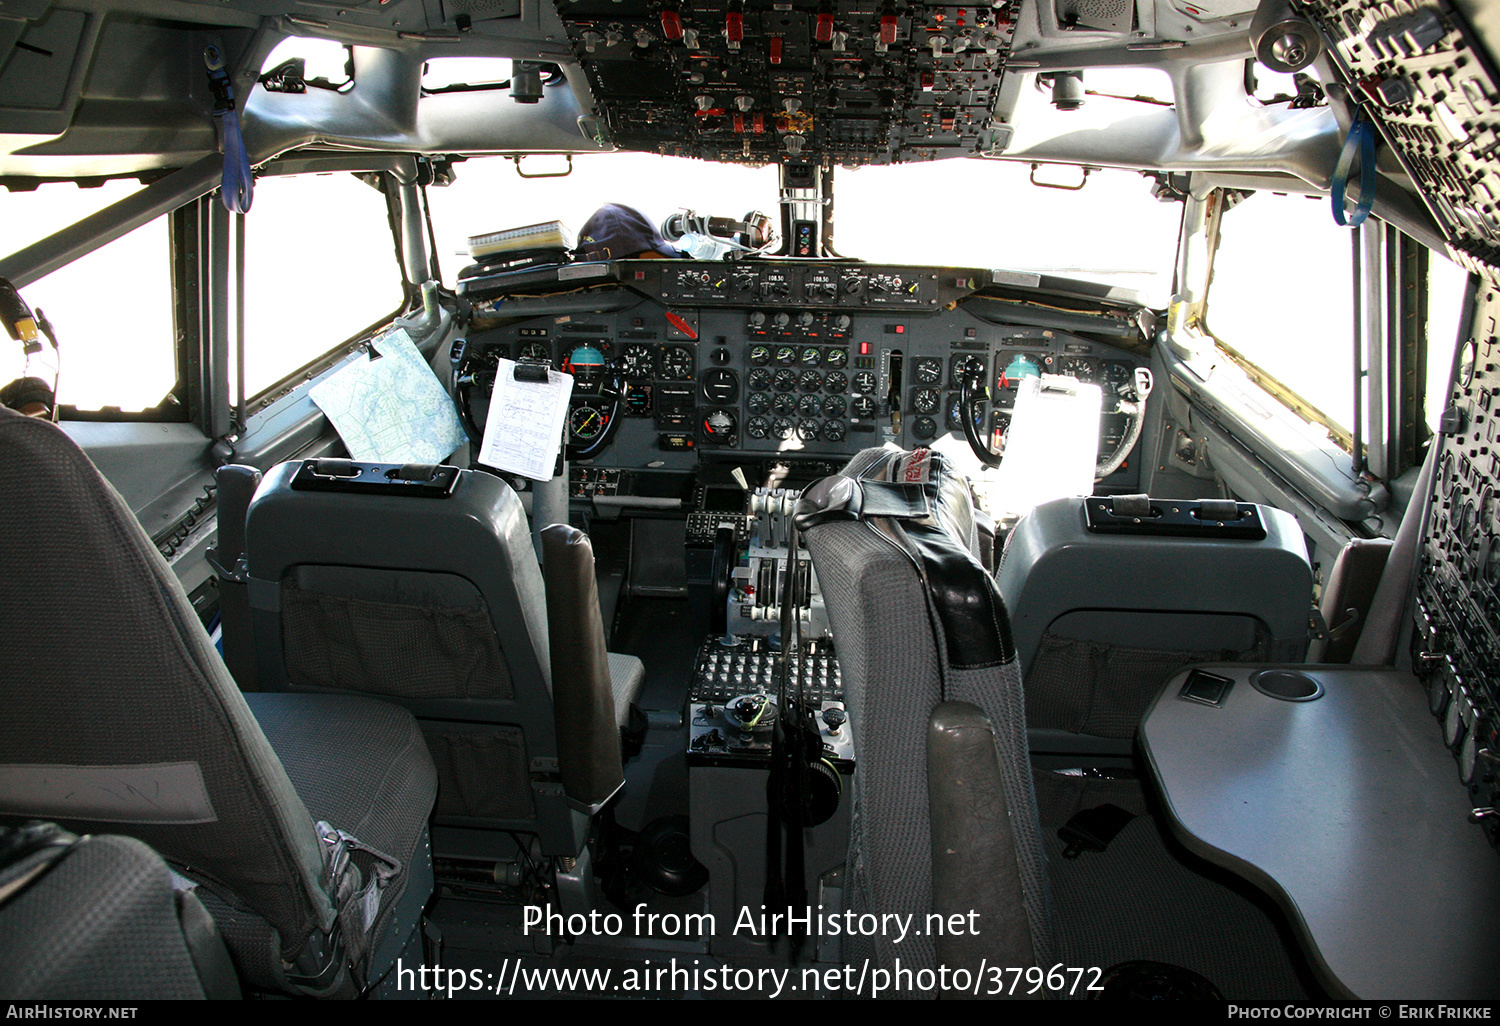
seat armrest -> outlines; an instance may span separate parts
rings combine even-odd
[[[997,742],[992,725],[981,709],[968,702],[942,702],[932,711],[927,732],[927,760],[932,852],[932,912],[951,924],[971,918],[980,930],[946,929],[936,938],[937,963],[952,970],[961,966],[976,972],[986,958],[990,964],[1030,966],[1035,957],[1019,882],[1018,855],[998,759]]]
[[[593,813],[623,786],[622,755],[607,652],[598,603],[592,547],[586,534],[568,525],[554,524],[541,531],[559,769],[566,796],[580,809]]]

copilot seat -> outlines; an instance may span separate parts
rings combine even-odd
[[[1297,662],[1306,656],[1312,607],[1312,574],[1301,529],[1290,514],[1273,508],[1228,500],[1159,500],[1141,496],[1089,497],[1045,502],[1018,523],[1008,538],[997,574],[1026,684],[1027,719],[1034,751],[1128,756],[1137,725],[1154,696],[1180,666],[1209,661]]]

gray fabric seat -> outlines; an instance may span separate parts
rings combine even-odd
[[[7,1000],[111,1001],[233,999],[242,995],[224,942],[203,906],[191,893],[175,890],[172,875],[160,856],[134,838],[106,835],[77,838],[46,823],[20,828],[0,828],[0,994]]]
[[[806,488],[796,512],[820,581],[834,633],[856,749],[855,799],[849,855],[849,906],[857,913],[911,913],[921,922],[934,910],[932,828],[927,766],[928,721],[941,702],[968,702],[982,711],[994,730],[1005,809],[995,828],[1010,830],[1015,860],[997,884],[1013,914],[1007,923],[987,922],[984,929],[1007,933],[1007,953],[1051,965],[1053,915],[1027,749],[1021,680],[1005,610],[992,578],[977,559],[978,539],[967,485],[948,471],[942,457],[879,449],[860,452],[840,474]],[[880,967],[934,968],[938,961],[934,937],[922,936],[896,943],[893,937],[853,938],[845,959],[871,958]]]
[[[313,820],[334,823],[367,844],[408,864],[418,860],[426,840],[422,827],[431,809],[436,780],[421,731],[410,714],[392,703],[353,696],[258,693],[244,696]]]
[[[607,657],[617,724],[623,728],[629,723],[631,707],[639,696],[644,683],[645,669],[641,659],[627,654],[608,652]]]
[[[281,464],[261,480],[245,515],[245,563],[248,568],[249,625],[225,619],[226,637],[241,630],[253,637],[253,687],[267,691],[356,692],[401,703],[418,718],[437,765],[439,781],[434,838],[440,853],[469,858],[511,844],[509,833],[535,834],[547,856],[576,858],[586,845],[590,819],[623,785],[620,733],[645,677],[639,659],[605,652],[588,538],[564,525],[550,526],[545,581],[519,499],[509,485],[488,474],[459,470],[445,495],[416,494],[380,484],[399,468],[325,459]],[[377,482],[372,490],[350,491],[337,487],[351,475]]]
[[[50,818],[76,831],[127,833],[157,849],[179,873],[198,883],[210,908],[215,901],[260,924],[258,948],[248,951],[225,929],[240,972],[256,987],[313,995],[351,995],[383,971],[368,956],[388,944],[381,932],[399,921],[408,938],[431,889],[423,892],[426,817],[434,799],[433,764],[425,751],[411,743],[411,719],[398,708],[378,714],[389,733],[402,734],[390,717],[406,717],[405,738],[390,746],[370,736],[361,765],[376,766],[400,806],[368,820],[368,829],[390,827],[381,840],[398,864],[380,868],[335,858],[358,834],[336,818],[322,831],[201,626],[183,590],[124,502],[70,439],[54,425],[0,410],[0,623],[0,701],[7,711],[0,723],[0,816]],[[329,722],[372,716],[364,702],[336,706],[301,698],[277,710],[281,749],[320,806],[345,769],[323,735]],[[341,819],[359,802],[326,806]]]
[[[1302,532],[1292,515],[1266,506],[1253,507],[1265,537],[1248,538],[1090,531],[1085,508],[1131,501],[1131,497],[1060,498],[1040,505],[1018,523],[1007,538],[996,579],[1009,611],[1027,694],[1027,718],[1034,750],[1128,757],[1138,725],[1148,705],[1179,667],[1205,661],[1299,661],[1306,655],[1313,579]],[[1135,499],[1146,509],[1171,508],[1173,500]],[[1222,502],[1229,512],[1238,513],[1236,503]]]

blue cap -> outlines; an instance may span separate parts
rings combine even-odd
[[[645,251],[655,251],[663,256],[677,258],[684,255],[669,245],[654,225],[638,210],[625,205],[610,203],[600,207],[586,221],[578,236],[577,258],[583,260],[607,260],[631,258]]]

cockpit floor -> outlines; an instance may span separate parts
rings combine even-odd
[[[1213,982],[1227,1000],[1316,1000],[1321,993],[1291,939],[1290,930],[1269,899],[1243,881],[1199,859],[1167,835],[1139,780],[1089,778],[1039,770],[1036,775],[1039,809],[1058,914],[1060,952],[1067,965],[1107,967],[1128,961],[1150,960],[1188,968]],[[1078,812],[1111,803],[1135,815],[1102,852],[1084,852],[1071,859],[1062,857],[1065,846],[1057,830]]]

